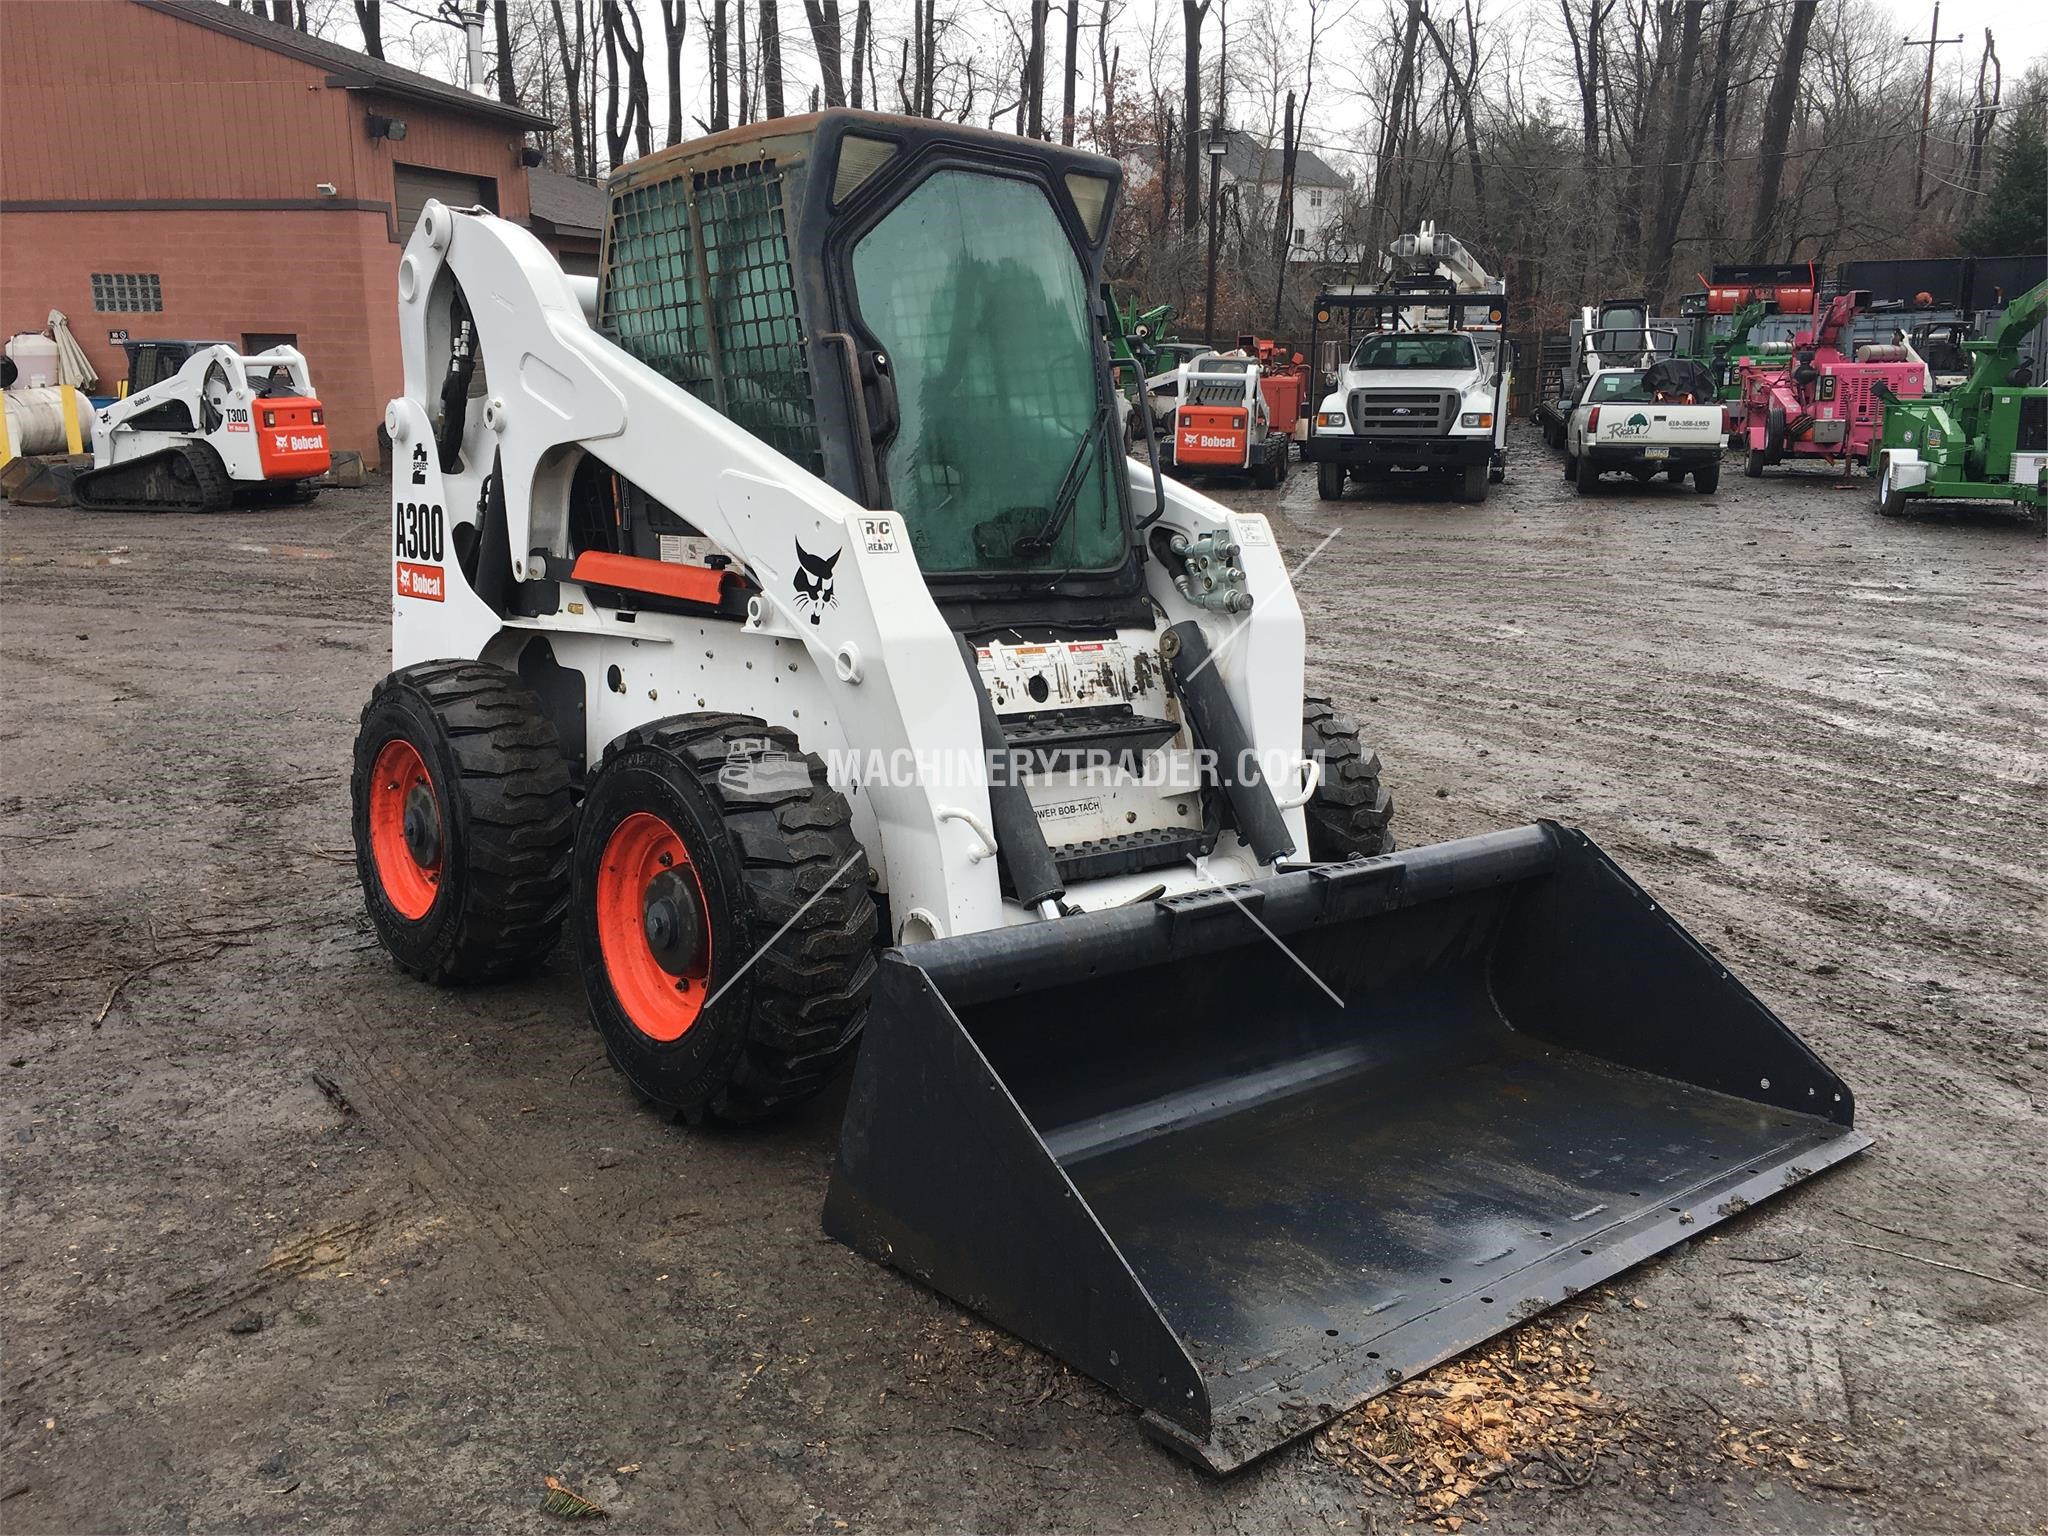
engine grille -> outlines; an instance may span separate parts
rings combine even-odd
[[[1408,391],[1377,389],[1354,389],[1348,399],[1351,430],[1361,436],[1399,436],[1438,435],[1448,430],[1461,397],[1450,391]]]

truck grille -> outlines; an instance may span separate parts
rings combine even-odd
[[[1352,392],[1348,401],[1351,430],[1357,435],[1384,436],[1438,435],[1448,430],[1460,397],[1448,391],[1405,391],[1361,388]]]

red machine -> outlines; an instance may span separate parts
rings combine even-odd
[[[1814,327],[1795,336],[1790,358],[1744,359],[1741,369],[1744,432],[1748,448],[1745,473],[1752,478],[1789,457],[1841,461],[1845,471],[1867,456],[1881,426],[1882,404],[1876,392],[1880,384],[1899,397],[1917,397],[1926,391],[1927,370],[1901,347],[1868,345],[1857,348],[1853,358],[1842,353],[1841,340],[1851,321],[1871,304],[1867,289],[1838,294]]]
[[[1258,361],[1260,390],[1265,400],[1273,432],[1300,441],[1307,437],[1311,374],[1308,364],[1301,352],[1291,352],[1271,339],[1245,334],[1238,337],[1238,352]]]
[[[1815,312],[1818,289],[1818,268],[1812,263],[1755,265],[1716,264],[1711,280],[1701,277],[1707,287],[1709,315],[1733,315],[1754,301],[1771,302],[1779,314],[1805,314]]]

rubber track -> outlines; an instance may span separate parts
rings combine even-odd
[[[165,511],[210,512],[227,509],[233,502],[234,487],[216,451],[208,444],[194,440],[127,463],[86,472],[73,481],[72,498],[81,509],[97,511]],[[182,458],[190,467],[197,488],[191,496],[179,500],[150,499],[139,493],[152,481],[151,466],[174,457]],[[104,496],[95,494],[95,485],[106,484],[115,494]],[[121,490],[133,490],[139,494],[123,495]]]
[[[1381,760],[1361,744],[1357,721],[1338,710],[1330,697],[1310,695],[1304,698],[1304,753],[1322,753],[1323,779],[1306,808],[1311,858],[1343,860],[1359,853],[1371,856],[1395,851],[1392,796],[1380,782]]]
[[[533,970],[556,945],[567,906],[576,809],[567,759],[534,694],[505,669],[471,660],[415,664],[385,678],[375,687],[365,717],[387,691],[404,686],[423,696],[441,721],[460,769],[460,785],[452,787],[464,802],[468,889],[456,936],[433,968],[405,967],[429,983],[452,984],[492,980]]]
[[[668,753],[691,772],[718,806],[742,863],[749,894],[750,930],[742,939],[750,955],[774,939],[748,972],[753,1001],[745,1041],[723,1087],[705,1106],[705,1117],[731,1124],[751,1123],[816,1093],[857,1044],[876,970],[877,914],[869,892],[870,866],[854,832],[846,799],[827,783],[822,760],[804,751],[794,732],[742,715],[713,713],[657,722],[628,733],[612,750],[648,744]],[[737,786],[720,781],[731,743],[762,741],[809,769],[804,781],[778,774],[770,784]]]

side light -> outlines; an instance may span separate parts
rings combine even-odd
[[[1491,412],[1480,413],[1468,412],[1461,415],[1461,425],[1465,428],[1483,428],[1490,429],[1493,425],[1493,417]]]

